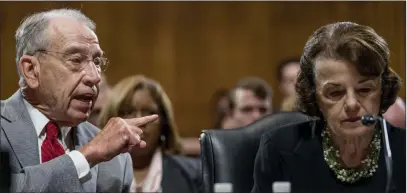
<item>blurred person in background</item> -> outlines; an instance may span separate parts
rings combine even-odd
[[[133,167],[134,181],[129,191],[134,192],[201,192],[201,172],[200,160],[181,156],[182,151],[180,141],[180,137],[178,133],[174,118],[172,106],[170,100],[158,82],[141,75],[127,77],[123,79],[112,88],[112,92],[115,93],[115,97],[111,97],[102,109],[100,116],[100,125],[104,126],[111,117],[132,118],[158,114],[160,118],[156,121],[142,128],[143,132],[141,138],[149,145],[144,149],[136,148],[130,153],[133,161]]]
[[[300,69],[300,61],[299,57],[291,57],[293,58],[288,58],[282,61],[277,67],[277,77],[279,84],[279,88],[280,92],[282,95],[282,106],[279,107],[281,111],[292,111],[292,108],[289,106],[292,105],[295,100],[295,85],[297,78],[298,73]]]
[[[210,100],[210,103],[212,107],[211,112],[214,121],[213,125],[210,129],[219,129],[236,128],[238,127],[230,115],[229,104],[228,89],[221,88],[215,91]],[[190,137],[188,138],[183,138],[182,141],[183,149],[185,154],[191,156],[199,156],[200,152],[200,147],[199,138],[195,137]]]
[[[210,129],[219,129],[236,128],[238,127],[230,115],[229,106],[229,102],[228,89],[221,88],[215,91],[210,100],[210,103],[212,107],[211,112],[214,121],[213,125]],[[184,139],[183,137],[182,142],[184,153],[189,156],[199,156],[200,152],[200,145],[199,138],[195,137],[189,137]]]
[[[386,120],[387,121],[394,126],[401,128],[406,128],[406,111],[405,104],[402,98],[398,97],[397,98],[394,104],[390,106],[388,110],[383,114],[383,116]]]
[[[271,130],[262,136],[254,167],[254,186],[252,192],[259,193],[273,192],[272,183],[279,181],[290,181],[292,192],[388,192],[406,192],[406,131],[387,123],[388,135],[392,153],[392,159],[391,184],[387,184],[388,174],[386,165],[381,124],[364,125],[360,119],[367,114],[378,116],[385,112],[395,101],[401,86],[401,79],[389,66],[389,57],[390,51],[385,40],[381,37],[370,27],[348,22],[339,22],[324,26],[315,31],[306,43],[301,60],[301,68],[296,85],[298,110],[314,118],[308,122],[289,125]]]
[[[272,89],[264,80],[257,77],[248,77],[238,81],[236,85],[230,91],[228,95],[229,104],[228,111],[230,117],[232,122],[226,129],[236,128],[245,126],[259,119],[268,114],[272,114]]]
[[[104,74],[101,74],[101,80],[99,84],[99,93],[98,98],[97,98],[91,113],[88,120],[89,122],[98,127],[99,127],[99,118],[100,112],[102,108],[107,102],[109,97],[110,91],[110,87]]]
[[[295,104],[296,106],[296,97],[289,97],[282,101],[282,104],[280,108],[280,111],[285,112],[289,112],[296,111]]]
[[[211,99],[211,102],[213,109],[212,111],[214,116],[214,123],[213,128],[216,129],[221,129],[236,128],[237,126],[231,116],[231,114],[229,108],[230,101],[229,96],[229,90],[225,89],[220,89],[215,92]]]

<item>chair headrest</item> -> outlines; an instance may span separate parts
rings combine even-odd
[[[300,112],[278,112],[280,113],[271,114],[263,117],[258,120],[257,120],[250,124],[239,128],[233,129],[225,129],[211,130],[207,130],[204,132],[216,133],[216,135],[233,135],[233,133],[243,133],[248,135],[249,136],[256,136],[260,135],[265,131],[272,128],[282,127],[282,126],[294,123],[298,123],[310,121],[311,117]]]

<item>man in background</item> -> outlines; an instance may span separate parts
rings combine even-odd
[[[245,126],[259,119],[268,114],[272,113],[272,90],[270,86],[262,79],[255,77],[248,77],[238,81],[236,85],[230,90],[229,95],[229,105],[228,112],[230,117],[233,122],[229,127],[224,129],[236,128]]]
[[[216,111],[214,112],[217,120],[213,129],[233,129],[245,126],[255,121],[268,114],[272,113],[272,88],[263,80],[256,77],[249,77],[240,80],[233,88],[228,91],[226,89],[216,92],[212,100],[215,105]],[[198,138],[184,138],[182,143],[183,145],[183,150],[187,155],[196,156],[200,154],[200,146]]]

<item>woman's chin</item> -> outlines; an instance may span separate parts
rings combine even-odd
[[[357,127],[343,128],[341,129],[343,134],[347,136],[359,136],[364,135],[372,131],[372,128],[371,128],[364,126],[361,126]]]
[[[135,147],[131,150],[131,154],[134,156],[138,157],[141,156],[145,156],[151,154],[153,150],[152,151],[149,147],[148,149],[148,144],[147,142],[147,146],[143,148],[139,147]]]

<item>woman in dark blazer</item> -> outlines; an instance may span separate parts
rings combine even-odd
[[[189,158],[181,155],[181,150],[180,139],[175,122],[171,103],[165,92],[157,82],[142,75],[128,77],[120,81],[113,89],[109,100],[102,109],[100,117],[100,124],[102,128],[110,118],[115,117],[129,118],[146,116],[154,114],[159,115],[159,120],[147,125],[143,129],[142,139],[146,142],[147,146],[145,148],[135,147],[131,153],[132,158],[134,179],[130,192],[189,192],[196,193],[201,192],[201,163],[199,159]]]
[[[372,28],[348,22],[341,22],[324,26],[317,30],[306,43],[301,60],[301,68],[296,85],[298,110],[314,118],[313,121],[285,126],[268,131],[262,137],[255,163],[254,174],[254,186],[252,192],[259,193],[271,193],[274,181],[291,181],[291,192],[385,192],[387,176],[383,141],[379,123],[366,126],[361,122],[361,117],[367,114],[381,116],[396,99],[401,83],[399,76],[388,66],[390,52],[384,39],[377,34]],[[390,192],[405,192],[406,182],[405,174],[406,168],[406,131],[387,124],[390,143],[393,159],[392,181],[389,187]]]

